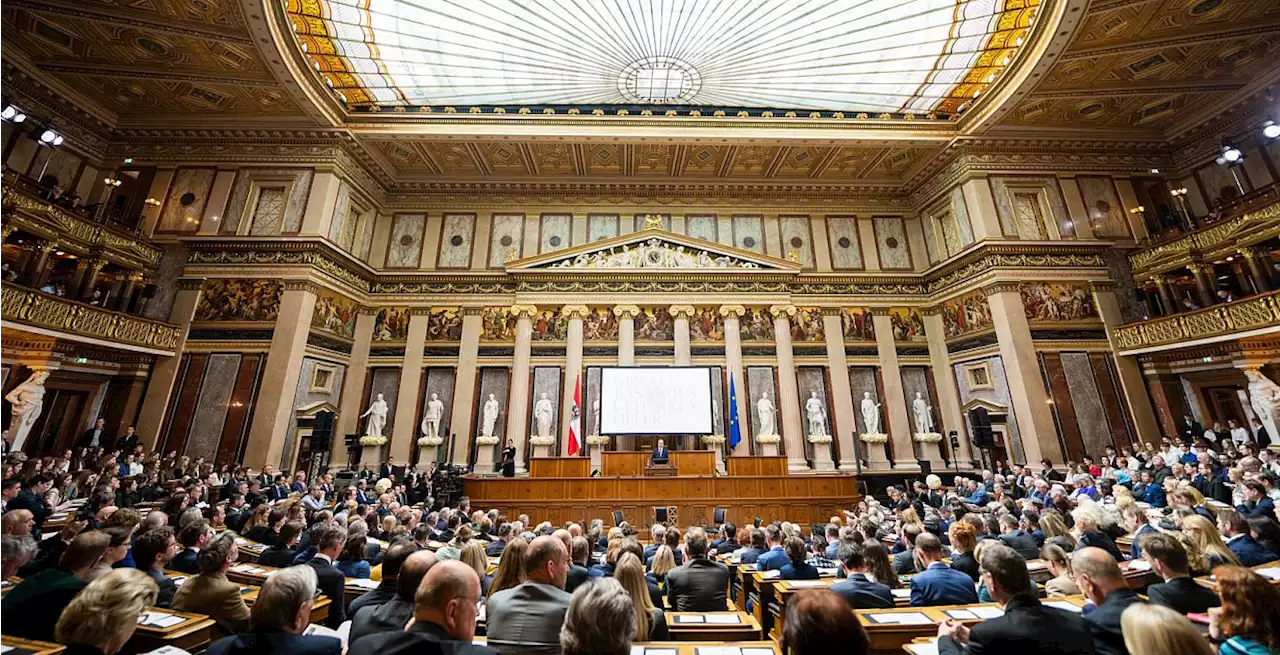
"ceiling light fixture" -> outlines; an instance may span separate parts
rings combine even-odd
[[[64,136],[55,130],[47,126],[37,131],[36,139],[40,146],[54,148],[63,144],[64,140]]]
[[[1269,140],[1280,138],[1280,124],[1273,120],[1265,122],[1262,129],[1262,133],[1265,138]]]
[[[5,99],[0,110],[0,117],[3,121],[16,124],[24,122],[28,116],[19,108]]]
[[[1227,164],[1235,164],[1240,162],[1244,159],[1244,155],[1240,149],[1228,143],[1229,144],[1224,144],[1221,157]]]

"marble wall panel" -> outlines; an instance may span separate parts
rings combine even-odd
[[[631,218],[622,220],[624,233],[628,233],[642,231],[645,229],[645,218],[649,215],[656,215],[661,217],[663,231],[672,231],[672,216],[668,214],[636,213]]]
[[[177,168],[162,207],[156,230],[160,232],[195,232],[199,227],[217,171],[212,168]]]
[[[502,268],[506,261],[523,258],[523,236],[524,214],[493,214],[491,226],[488,263],[489,268]]]
[[[908,270],[912,268],[912,259],[904,222],[902,217],[880,217],[872,218],[881,268],[887,270]]]
[[[936,263],[942,259],[941,251],[939,243],[939,238],[936,231],[937,223],[937,218],[933,212],[925,212],[921,218],[921,225],[926,247],[926,254],[930,264]]]
[[[1010,398],[1007,378],[1001,357],[995,356],[981,360],[973,360],[955,364],[953,371],[955,376],[962,406],[975,399],[980,399],[1004,405],[1008,408],[1007,420],[1005,429],[1008,436],[1007,450],[1015,462],[1025,463],[1025,454],[1020,438],[1015,415]],[[980,361],[989,362],[991,375],[991,388],[970,389],[967,384],[964,368]]]
[[[314,174],[313,170],[308,168],[286,168],[274,169],[244,168],[237,172],[220,230],[224,234],[237,232],[240,226],[251,219],[255,208],[249,206],[251,197],[255,197],[254,186],[287,188],[287,201],[278,230],[271,234],[296,233],[300,228]],[[259,233],[250,226],[249,231],[252,235]]]
[[[203,457],[210,462],[216,457],[228,406],[235,383],[241,358],[240,354],[211,354],[207,361],[202,385],[183,453],[190,458]]]
[[[1236,178],[1228,167],[1211,163],[1195,171],[1203,187],[1207,201],[1210,206],[1220,202],[1228,201],[1241,195],[1240,184],[1244,189],[1247,194],[1252,188],[1246,175],[1240,170],[1235,171],[1239,174],[1239,186]]]
[[[587,218],[587,241],[591,242],[603,239],[614,237],[619,235],[620,220],[618,214],[589,214]]]
[[[440,246],[437,264],[437,268],[470,268],[472,259],[476,218],[475,214],[444,214]]]
[[[456,370],[452,367],[428,367],[426,371],[426,380],[424,396],[419,401],[418,416],[422,416],[431,393],[437,394],[443,403],[443,413],[440,423],[440,436],[444,437],[448,445],[448,433],[451,420],[452,403],[455,395]],[[442,446],[437,451],[439,461],[445,459],[447,452],[447,448]],[[415,436],[422,436],[420,423],[415,429]]]
[[[70,195],[76,186],[82,162],[81,158],[65,148],[58,148],[52,149],[40,148],[44,155],[35,157],[32,162],[32,170],[28,173],[33,177],[40,173],[41,168],[45,169],[42,177],[51,176],[56,179],[57,186],[63,189],[64,195]]]
[[[900,372],[911,435],[919,431],[915,421],[913,405],[917,392],[930,406],[934,406],[929,387],[929,368],[920,366],[902,366]],[[921,445],[912,439],[916,459],[921,459]],[[938,410],[935,406],[933,414],[936,426],[939,416]]]
[[[958,186],[952,190],[951,197],[951,208],[955,221],[957,233],[960,245],[963,247],[973,243],[974,239],[968,209],[961,187]]]
[[[418,268],[420,264],[426,220],[426,214],[395,214],[393,218],[387,247],[386,262],[386,268]]]
[[[349,210],[351,202],[351,187],[347,182],[340,180],[338,192],[330,222],[329,239],[345,248],[350,249],[350,241],[344,238],[344,234],[350,234],[350,230],[346,225],[348,221],[354,219]]]
[[[712,214],[710,215],[690,215],[686,216],[686,235],[714,242],[718,240],[718,221],[716,215]]]
[[[727,374],[720,366],[712,366],[711,369],[713,414],[712,419],[712,429],[714,434],[727,436],[728,425],[727,418],[729,409],[727,405]]]
[[[1074,231],[1071,227],[1071,219],[1060,190],[1057,179],[1052,177],[1019,177],[1002,176],[989,178],[1003,232],[1005,235],[1025,239],[1038,239],[1045,238],[1033,226],[1019,221],[1019,214],[1014,202],[1014,193],[1034,193],[1040,196],[1043,201],[1040,206],[1043,221],[1053,223],[1062,235],[1074,235]]]
[[[1076,179],[1095,236],[1099,238],[1127,238],[1131,236],[1124,208],[1119,199],[1112,178],[1108,177],[1091,177],[1081,176]]]
[[[877,368],[868,366],[850,366],[849,371],[850,387],[853,400],[855,418],[858,423],[856,427],[858,435],[864,433],[866,428],[861,419],[860,404],[864,397],[864,393],[870,392],[875,400],[883,404],[877,378]],[[881,428],[883,432],[883,419]]]
[[[808,216],[779,216],[779,223],[783,256],[790,258],[793,252],[797,255],[802,266],[806,268],[812,268],[815,264],[815,258],[810,220]]]
[[[335,362],[308,357],[304,357],[301,368],[298,385],[295,391],[293,405],[294,410],[319,402],[327,402],[336,407],[340,406],[340,398],[346,367]],[[283,469],[293,469],[295,463],[290,459],[297,448],[297,422],[291,417],[287,425],[286,439],[279,467]],[[333,370],[327,391],[311,391],[311,385],[317,366],[322,366]],[[389,436],[391,423],[389,418],[388,429],[383,433]],[[394,405],[395,397],[388,397],[388,403]],[[334,435],[334,439],[344,439],[345,435]],[[363,434],[363,422],[360,422],[360,433]],[[368,407],[359,408],[361,413]]]
[[[383,434],[390,439],[396,413],[399,409],[397,405],[397,398],[399,382],[401,371],[400,367],[377,367],[369,369],[369,393],[364,402],[359,408],[359,413],[364,413],[379,394],[383,394],[385,400],[388,404],[388,415],[386,421],[386,428]],[[359,420],[357,432],[362,435],[366,432],[366,419]],[[406,408],[408,412],[413,408]]]
[[[584,404],[587,409],[583,418],[584,429],[586,435],[599,435],[600,423],[600,408],[599,401],[601,373],[601,367],[587,367],[586,372],[584,390]]]
[[[858,225],[858,220],[856,216],[826,216],[828,242],[833,270],[861,270],[864,266],[860,245],[860,239]]]
[[[810,433],[807,404],[812,394],[816,394],[817,399],[821,402],[822,410],[825,417],[823,425],[823,434],[835,436],[845,426],[835,426],[833,422],[834,416],[827,386],[826,374],[827,370],[825,366],[802,366],[797,368],[796,373],[800,408],[802,431],[807,437]],[[824,446],[817,446],[806,441],[807,458],[813,459],[816,447],[832,448],[835,443]],[[832,450],[833,459],[838,459],[838,455]]]
[[[545,253],[552,252],[569,247],[572,241],[571,236],[572,218],[571,214],[543,214],[540,218],[539,253]]]
[[[733,232],[733,246],[743,250],[761,253],[765,253],[763,219],[760,215],[735,215],[732,220]]]
[[[499,403],[499,411],[493,434],[501,439],[505,436],[507,418],[509,406],[510,384],[510,373],[507,367],[482,367],[479,372],[479,392],[475,405],[475,411],[472,436],[480,436],[483,428],[483,413],[485,403],[489,401],[491,397]],[[498,453],[502,445],[501,441],[498,445],[492,446],[495,457],[495,462],[499,460]],[[476,445],[477,449],[485,447]]]
[[[143,317],[168,322],[178,288],[177,280],[182,277],[187,258],[187,247],[181,243],[162,244],[162,253],[159,264],[153,277],[155,288],[153,297],[147,300],[141,313]]]
[[[1064,353],[1060,355],[1063,369],[1067,382],[1086,453],[1096,456],[1103,452],[1104,447],[1113,444],[1105,410],[1094,376],[1088,353]]]
[[[1087,451],[1081,437],[1075,404],[1072,400],[1070,385],[1063,370],[1061,358],[1058,353],[1042,353],[1038,354],[1041,372],[1047,383],[1063,442],[1067,450],[1066,457],[1070,460],[1079,461]]]

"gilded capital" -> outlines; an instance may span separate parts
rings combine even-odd
[[[485,313],[487,308],[483,306],[465,306],[460,308],[459,312],[463,317],[474,316],[481,316]]]
[[[284,291],[306,291],[317,295],[321,289],[317,284],[310,280],[285,280],[282,285]]]
[[[820,311],[823,316],[841,316],[844,312],[843,308],[837,307],[820,307]]]
[[[409,308],[407,313],[411,316],[427,316],[433,313],[435,308],[429,306],[425,307],[413,307]]]
[[[926,316],[933,316],[942,314],[941,306],[927,306],[919,308],[921,313]]]
[[[873,316],[889,316],[891,312],[889,307],[869,307],[868,312]]]
[[[719,308],[718,312],[721,316],[727,319],[732,318],[739,318],[745,314],[746,308],[741,305],[723,305]]]
[[[776,318],[790,317],[795,315],[797,313],[797,309],[794,305],[786,304],[780,304],[778,305],[774,305],[769,308],[769,312]]]
[[[517,304],[510,307],[509,311],[516,316],[518,320],[532,319],[539,311],[537,307],[533,305],[521,305]]]
[[[997,282],[982,288],[983,294],[988,297],[1004,292],[1009,292],[1018,293],[1019,289],[1019,284],[1015,282]]]
[[[584,305],[566,305],[561,309],[562,316],[570,320],[582,320],[590,311],[588,307]]]
[[[682,318],[687,319],[693,316],[696,310],[692,305],[671,305],[668,310],[672,317],[678,319]]]
[[[1117,288],[1117,284],[1111,280],[1094,280],[1089,282],[1092,291],[1097,292],[1112,292]]]
[[[641,313],[641,311],[639,307],[635,305],[618,305],[612,308],[612,313],[617,317],[624,320],[629,319],[633,319]]]

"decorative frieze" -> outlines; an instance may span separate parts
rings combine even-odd
[[[4,320],[77,335],[102,339],[112,342],[170,351],[176,348],[180,335],[180,327],[169,324],[111,311],[11,285],[5,285],[0,295],[0,313]]]

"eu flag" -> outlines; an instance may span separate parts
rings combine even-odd
[[[730,377],[729,401],[730,409],[729,432],[729,444],[731,449],[736,448],[741,440],[741,432],[739,424],[735,382],[732,371]]]

